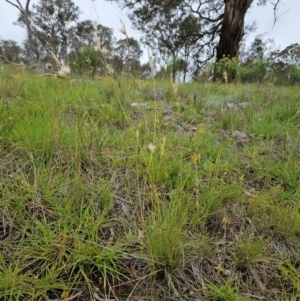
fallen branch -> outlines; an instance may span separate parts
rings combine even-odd
[[[23,62],[19,63],[20,64],[14,63],[8,60],[5,56],[1,55],[0,56],[0,57],[4,59],[5,61],[5,63],[11,64],[16,66],[20,66],[26,68],[26,67]]]

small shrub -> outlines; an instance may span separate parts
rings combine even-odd
[[[100,67],[101,63],[101,59],[100,57],[91,46],[87,46],[82,48],[79,52],[74,58],[71,63],[72,69],[77,73],[81,75],[94,76],[98,67]]]
[[[238,58],[233,58],[225,57],[219,61],[216,65],[216,69],[215,70],[216,72],[216,76],[218,79],[222,79],[224,75],[224,72],[226,72],[226,75],[227,79],[225,79],[225,80],[230,82],[237,79],[239,70],[239,62]]]
[[[295,65],[291,65],[289,68],[288,73],[288,79],[290,84],[292,85],[299,84],[300,82],[300,69],[299,67]]]

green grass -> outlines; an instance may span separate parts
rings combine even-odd
[[[5,67],[0,76],[0,300],[169,300],[173,297],[177,300],[295,300],[299,299],[300,169],[300,131],[300,88],[251,85],[236,85],[193,83],[173,85],[167,82],[147,81],[133,81],[128,78],[104,78],[92,80],[63,80],[33,75]]]

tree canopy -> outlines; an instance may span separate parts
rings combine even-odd
[[[53,52],[59,59],[65,59],[66,56],[68,43],[74,34],[74,28],[71,26],[72,22],[77,21],[79,17],[80,11],[79,7],[74,4],[71,0],[40,0],[37,4],[33,4],[30,13],[30,18],[34,35],[47,53]],[[21,15],[19,19],[19,23],[23,20]]]
[[[171,57],[175,58],[180,57],[192,63],[191,68],[195,75],[205,62],[215,56],[219,62],[223,57],[228,57],[232,58],[237,56],[240,44],[245,32],[245,26],[244,22],[245,16],[250,6],[254,3],[261,5],[267,4],[268,0],[173,0],[105,0],[112,2],[117,2],[120,6],[129,10],[129,17],[136,28],[144,33],[142,42],[158,53],[162,58],[167,57]],[[276,12],[280,0],[272,1],[274,8],[274,12]]]
[[[213,57],[218,61],[224,58],[231,59],[239,56],[242,38],[249,27],[244,25],[245,16],[249,8],[254,4],[265,5],[269,0],[131,0],[105,0],[112,2],[117,2],[123,7],[128,8],[130,18],[137,29],[143,32],[142,43],[150,48],[156,62],[170,71],[174,80],[178,71],[185,79],[187,72],[196,77],[203,72],[203,65]],[[22,26],[26,25],[28,37],[24,45],[27,53],[27,62],[44,61],[49,54],[53,52],[61,61],[66,61],[68,57],[73,59],[77,55],[82,55],[80,61],[84,62],[87,55],[93,55],[95,38],[101,50],[99,55],[105,56],[105,60],[115,72],[121,72],[125,70],[138,70],[141,66],[139,61],[142,52],[138,41],[132,38],[116,41],[112,29],[90,20],[79,21],[80,10],[72,0],[40,0],[30,6],[30,0],[24,0],[26,5],[21,4],[21,0],[4,0],[19,9],[20,14],[17,24]],[[275,14],[274,21],[276,21],[276,11],[281,0],[276,0],[272,2]],[[254,41],[253,50],[260,48],[259,39]],[[264,53],[254,54],[250,57],[262,58]]]

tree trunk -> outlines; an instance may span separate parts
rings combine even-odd
[[[224,0],[225,4],[224,14],[223,21],[221,29],[220,38],[219,44],[217,48],[217,61],[221,60],[224,56],[225,57],[233,58],[238,56],[239,45],[244,34],[244,19],[247,11],[250,6],[254,0]]]
[[[30,21],[30,14],[29,9],[30,1],[32,0],[27,0],[26,2],[25,9],[19,0],[16,0],[17,4],[14,3],[9,0],[6,0],[8,3],[16,7],[24,16],[24,20],[27,32],[28,42],[29,46],[29,50],[32,50],[32,31]],[[29,58],[29,55],[27,52],[27,62]]]
[[[24,17],[27,30],[28,39],[29,43],[29,47],[32,48],[32,32],[30,23],[29,14],[29,8],[30,0],[27,0],[24,12]]]

